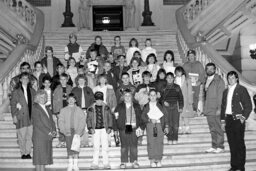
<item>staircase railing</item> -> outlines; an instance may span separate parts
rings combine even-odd
[[[239,76],[239,80],[240,84],[246,87],[251,97],[252,98],[256,93],[256,85],[252,83],[249,81],[244,77],[227,61],[212,47],[212,45],[207,42],[198,42],[195,37],[191,34],[189,29],[188,28],[183,14],[186,9],[186,6],[182,7],[176,11],[176,17],[178,28],[178,43],[181,48],[181,51],[184,57],[189,49],[195,49],[197,53],[197,60],[201,62],[204,66],[209,62],[211,62],[215,63],[217,68],[217,72],[225,81],[225,82],[227,86],[227,81],[226,76],[228,72],[233,70],[237,72]],[[256,128],[254,119],[255,115],[255,112],[254,114],[253,110],[248,121],[250,127],[250,129],[254,129]]]
[[[44,14],[39,10],[35,8],[34,9],[31,5],[24,3],[27,1],[22,1],[27,7],[30,12],[31,16],[27,19],[26,20],[33,30],[33,31],[31,35],[32,39],[27,42],[26,43],[17,45],[16,47],[8,57],[0,69],[0,113],[4,112],[6,107],[9,103],[9,99],[8,96],[10,92],[10,79],[19,74],[20,70],[20,64],[25,61],[29,63],[32,67],[34,63],[34,62],[38,60],[43,56],[44,50],[44,38],[43,34],[44,24]],[[13,1],[5,0],[6,4],[8,4],[15,1]],[[10,8],[13,8],[13,5],[10,5]],[[14,6],[16,10],[16,8],[18,6]]]

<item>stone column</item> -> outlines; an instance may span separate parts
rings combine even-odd
[[[72,14],[71,9],[70,0],[66,0],[66,6],[64,14],[63,12],[64,18],[64,24],[63,22],[62,27],[75,27],[75,26],[72,21],[73,13]]]
[[[142,26],[154,26],[154,22],[153,24],[151,17],[152,13],[150,10],[149,0],[144,0],[144,10],[142,14],[143,18],[143,21]]]

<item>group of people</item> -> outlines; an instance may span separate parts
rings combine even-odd
[[[168,136],[168,144],[173,145],[178,144],[178,134],[191,133],[189,119],[195,116],[198,106],[200,87],[204,87],[204,114],[207,118],[212,139],[212,147],[205,152],[219,153],[224,151],[224,135],[221,120],[226,120],[226,130],[231,152],[231,170],[244,170],[245,158],[244,132],[245,126],[245,121],[248,117],[252,109],[250,97],[246,89],[239,84],[238,74],[232,71],[227,74],[228,86],[225,90],[224,80],[216,72],[216,67],[214,63],[209,63],[204,67],[196,58],[196,53],[193,49],[187,52],[188,61],[182,66],[176,66],[174,59],[174,53],[168,49],[163,56],[163,64],[157,64],[157,52],[153,47],[150,39],[145,39],[145,48],[141,51],[138,47],[138,41],[132,37],[127,52],[121,44],[121,36],[114,37],[115,44],[109,53],[100,36],[95,36],[95,41],[84,54],[75,34],[70,34],[69,43],[65,49],[65,58],[67,62],[67,68],[62,64],[59,59],[53,56],[53,47],[46,46],[45,51],[46,57],[34,64],[34,71],[32,72],[29,63],[23,62],[20,66],[21,73],[11,80],[11,110],[13,121],[16,126],[19,145],[22,159],[30,159],[31,149],[33,143],[33,163],[39,171],[45,170],[45,165],[53,164],[52,143],[53,138],[58,137],[59,142],[57,147],[66,147],[68,156],[68,171],[78,170],[79,147],[83,147],[93,145],[93,158],[91,169],[99,169],[99,155],[100,147],[102,148],[103,166],[106,170],[111,168],[108,155],[108,149],[111,144],[111,135],[114,135],[116,146],[121,146],[121,161],[120,168],[126,168],[128,162],[132,163],[133,168],[139,168],[138,157],[138,145],[142,144],[143,137],[146,129],[148,155],[151,167],[162,167],[161,161],[163,156],[164,135]],[[234,134],[234,130],[240,132]]]

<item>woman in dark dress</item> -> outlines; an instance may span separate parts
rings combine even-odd
[[[56,134],[56,131],[55,124],[53,120],[51,110],[46,107],[45,104],[47,101],[47,93],[43,90],[39,90],[36,95],[35,97],[35,101],[34,106],[32,111],[33,133],[32,137],[33,147],[33,163],[36,167],[36,171],[44,171],[45,169],[45,165],[48,165],[53,164],[52,141],[54,136],[55,138]]]

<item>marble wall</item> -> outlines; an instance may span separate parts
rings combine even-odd
[[[152,16],[152,20],[159,29],[167,29],[176,30],[177,27],[175,15],[175,11],[182,6],[173,6],[167,5],[169,6],[164,6],[162,0],[149,0],[150,4],[150,10],[153,12]],[[62,14],[65,10],[65,0],[53,0],[52,3],[51,7],[42,7],[38,8],[40,9],[44,12],[45,16],[45,31],[48,32],[59,30],[64,20],[63,14]],[[135,24],[138,29],[141,24],[143,19],[142,17],[142,13],[144,9],[144,1],[142,0],[135,0],[136,10],[136,19]],[[73,23],[77,26],[79,16],[78,12],[79,0],[71,0],[71,9],[74,15],[73,19]],[[106,5],[115,4],[120,4],[120,0],[93,0],[94,2],[92,3],[105,3]]]

